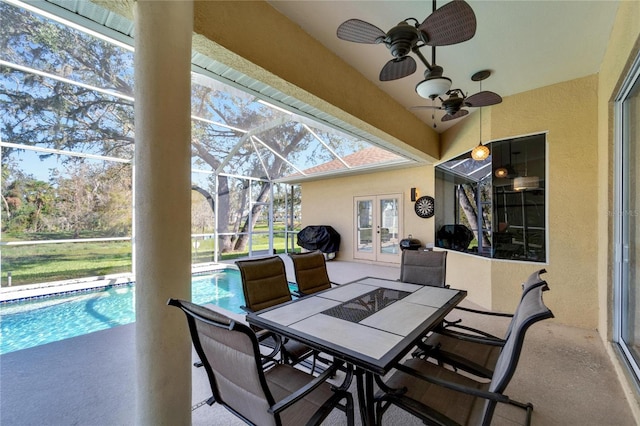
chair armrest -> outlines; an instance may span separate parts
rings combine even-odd
[[[442,350],[439,345],[434,346],[426,344],[422,342],[417,343],[418,350],[413,353],[414,358],[418,357],[426,360],[429,358],[433,358],[437,360],[439,365],[446,364],[451,366],[455,369],[460,369],[471,373],[479,377],[490,379],[494,372],[477,363],[469,359],[454,353]]]
[[[506,396],[501,394],[470,387],[421,373],[421,372],[401,364],[399,364],[394,367],[400,371],[426,381],[430,383],[450,389],[459,392],[504,403],[509,403],[510,399]]]
[[[506,317],[513,317],[513,314],[496,312],[480,310],[469,308],[457,306],[454,309],[462,310],[465,311],[478,314],[495,316]]]
[[[285,398],[279,401],[269,408],[268,412],[275,414],[280,412],[289,407],[315,389],[327,380],[333,376],[342,362],[337,362],[333,364],[321,374],[299,389]]]
[[[260,356],[263,367],[268,366],[266,365],[270,362],[278,363],[275,358],[278,353],[282,350],[283,344],[281,336],[275,334],[269,331],[265,330],[259,330],[256,335],[258,342],[260,342],[270,337],[272,337],[275,342],[275,344],[272,350],[269,354],[263,355],[261,354]]]
[[[504,346],[505,340],[499,337],[490,334],[484,331],[461,325],[457,325],[453,326],[443,327],[436,330],[436,332],[443,335],[461,340],[477,343],[498,346]],[[465,330],[474,334],[460,332],[452,328]]]

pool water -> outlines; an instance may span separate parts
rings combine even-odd
[[[101,291],[54,296],[28,301],[0,304],[0,355],[105,329],[135,322],[134,299],[135,289],[134,284],[110,286]],[[221,269],[206,275],[192,276],[192,299],[194,303],[201,304],[211,303],[233,312],[242,313],[240,306],[244,305],[241,277],[237,269]]]

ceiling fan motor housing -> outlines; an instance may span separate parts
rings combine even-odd
[[[418,39],[418,30],[413,26],[404,21],[388,31],[385,43],[394,57],[399,58],[406,56],[410,53],[417,43]]]
[[[459,111],[463,104],[464,98],[458,96],[457,92],[455,92],[450,94],[450,97],[443,101],[442,104],[443,109],[445,109],[447,113],[452,115]]]

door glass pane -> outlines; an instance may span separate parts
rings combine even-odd
[[[626,136],[623,148],[623,157],[622,210],[619,215],[622,222],[622,295],[623,304],[622,309],[622,338],[628,348],[629,352],[635,359],[636,363],[640,363],[640,304],[638,274],[639,276],[640,255],[638,251],[638,244],[640,237],[640,222],[637,218],[640,214],[640,207],[638,202],[637,185],[640,181],[640,162],[638,149],[640,138],[639,126],[640,122],[640,80],[636,80],[634,87],[628,99],[623,102],[624,131]]]
[[[357,251],[371,253],[373,249],[372,231],[373,225],[373,215],[372,200],[366,200],[364,201],[357,201]]]
[[[399,235],[398,198],[392,198],[386,199],[382,198],[380,202],[380,253],[387,254],[399,254]]]

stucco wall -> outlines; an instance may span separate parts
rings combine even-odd
[[[547,132],[547,161],[548,167],[547,200],[548,222],[548,264],[525,263],[493,260],[491,264],[491,309],[507,311],[513,308],[513,299],[517,300],[520,290],[519,283],[535,270],[542,267],[547,269],[546,277],[552,290],[545,295],[545,301],[555,314],[557,321],[586,328],[596,328],[598,311],[596,254],[598,241],[596,232],[597,216],[597,75],[586,77],[506,97],[502,103],[490,108],[490,114],[483,114],[483,135],[488,134],[487,140],[496,140],[535,133]],[[443,158],[450,158],[472,148],[477,143],[478,119],[462,122],[442,135]]]
[[[492,260],[484,257],[449,250],[447,257],[446,283],[452,287],[465,290],[468,292],[466,299],[472,302],[488,308],[491,306],[493,293],[492,284]],[[513,312],[519,299],[519,294],[514,297],[510,297],[510,302],[505,304],[512,305],[504,312]]]
[[[420,239],[423,244],[434,242],[433,227],[434,218],[426,219],[420,218],[415,214],[413,204],[410,200],[410,189],[415,186],[421,195],[434,195],[434,179],[433,166],[421,166],[410,168],[309,182],[302,183],[302,216],[304,225],[332,225],[341,235],[342,241],[338,259],[343,260],[353,260],[354,236],[354,197],[358,196],[381,195],[395,193],[403,193],[403,230],[404,236],[411,234],[415,238]]]
[[[449,278],[462,287],[468,286],[456,269],[471,270],[478,266],[484,272],[474,276],[475,291],[491,288],[480,296],[469,296],[491,309],[511,311],[518,299],[520,290],[519,283],[535,270],[544,266],[548,271],[547,278],[552,289],[544,298],[556,316],[558,322],[588,328],[596,328],[598,316],[597,277],[597,186],[597,76],[593,75],[504,98],[503,104],[489,108],[483,114],[483,135],[489,135],[485,141],[547,131],[548,156],[548,190],[549,264],[490,261],[490,274],[486,273],[487,266],[468,256],[460,260],[453,254],[448,270]],[[415,170],[423,170],[424,182],[430,182],[428,188],[433,188],[432,166],[398,171],[326,180],[303,184],[303,223],[310,224],[331,218],[345,241],[340,258],[352,259],[353,196],[401,191],[405,193],[405,231],[426,242],[432,242],[434,230],[433,219],[426,220],[418,232],[409,231],[417,219],[408,200],[408,189],[413,186],[424,188],[423,184],[415,183]],[[472,148],[478,141],[478,119],[472,116],[442,135],[444,159],[450,158]],[[331,197],[331,210],[326,207],[327,197]]]

